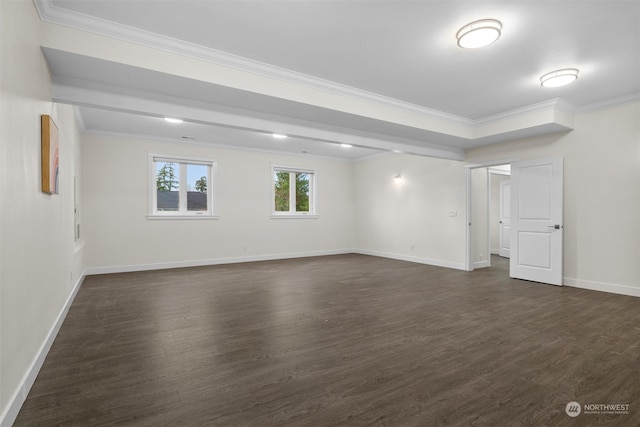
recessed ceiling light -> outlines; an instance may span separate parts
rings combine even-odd
[[[496,41],[501,36],[502,25],[500,21],[493,19],[482,19],[470,23],[461,28],[456,35],[458,47],[470,49],[484,47]]]
[[[286,139],[288,136],[284,134],[272,133],[272,137],[276,139]]]
[[[541,86],[546,87],[557,87],[566,85],[576,80],[578,77],[579,70],[575,68],[567,68],[553,71],[545,74],[540,78]]]
[[[340,146],[344,148],[349,148],[353,147],[353,145],[345,143],[341,143]]]
[[[179,123],[183,123],[183,120],[178,118],[166,117],[165,116],[164,120],[169,123],[177,124]]]

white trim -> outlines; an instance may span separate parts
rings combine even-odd
[[[152,214],[145,216],[149,220],[218,220],[220,215],[200,214],[194,214],[189,215],[183,215],[161,214]]]
[[[280,214],[274,213],[270,215],[271,220],[272,219],[318,219],[319,215],[315,214],[297,213],[298,214],[288,213]]]
[[[33,385],[51,347],[61,327],[87,273],[83,272],[74,285],[69,295],[45,339],[32,362],[26,372],[20,384],[11,397],[8,404],[0,417],[0,427],[10,427],[15,421],[24,402]]]
[[[586,112],[590,112],[605,109],[616,107],[640,101],[640,92],[632,94],[623,96],[602,101],[586,105],[581,107],[576,110],[580,113]]]
[[[466,183],[466,217],[465,221],[466,237],[465,260],[464,271],[473,271],[472,254],[471,246],[472,244],[471,228],[472,208],[472,168],[468,167],[467,166],[465,179]]]
[[[215,162],[212,160],[193,159],[171,156],[153,156],[153,160],[156,162],[172,163],[186,163],[195,165],[206,166],[212,166]]]
[[[474,270],[476,269],[490,267],[490,262],[488,261],[477,261],[479,262],[474,262],[473,265]]]
[[[563,277],[563,283],[565,286],[590,290],[617,294],[636,297],[640,297],[640,287],[636,287],[625,285],[597,282],[573,278]]]
[[[265,261],[285,259],[300,258],[358,253],[352,249],[341,249],[339,250],[324,250],[303,252],[285,253],[232,257],[218,258],[195,260],[179,261],[160,263],[129,265],[106,267],[94,267],[86,269],[86,276],[90,275],[148,271],[178,268],[195,267],[230,264],[260,261]]]
[[[501,175],[506,176],[510,176],[511,174],[510,170],[506,170],[489,167],[488,170],[489,174]]]
[[[87,268],[85,272],[87,276],[91,275],[147,271],[191,267],[231,264],[249,262],[312,257],[333,255],[356,254],[375,256],[435,266],[460,270],[464,270],[464,264],[438,260],[433,260],[424,258],[384,252],[350,248],[348,249],[315,251],[273,254],[250,256],[232,257],[160,263],[116,266],[110,267],[97,267]]]
[[[302,173],[306,173],[315,174],[318,170],[311,168],[298,167],[292,166],[288,166],[275,164],[271,163],[272,169],[284,172]]]
[[[489,168],[495,166],[499,166],[513,163],[521,159],[517,157],[512,157],[510,158],[506,158],[498,160],[491,160],[478,163],[468,163],[464,165],[465,168],[470,169],[482,168],[485,167]]]
[[[352,252],[358,254],[374,256],[399,260],[435,266],[460,270],[465,270],[465,263],[458,263],[449,261],[429,259],[425,258],[394,253],[373,250],[361,249],[356,249]]]

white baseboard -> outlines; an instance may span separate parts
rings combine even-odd
[[[606,292],[629,296],[640,297],[640,287],[635,287],[623,285],[589,281],[572,278],[564,277],[564,282],[562,283],[566,286],[584,289]]]
[[[473,263],[473,268],[476,269],[483,268],[491,266],[490,265],[489,261],[479,261]]]
[[[77,293],[87,273],[83,273],[73,286],[72,290],[45,339],[38,352],[24,376],[19,386],[11,397],[7,406],[0,417],[0,427],[10,427],[14,423],[27,396],[36,379],[39,372],[54,341]]]
[[[376,256],[406,261],[424,264],[467,271],[464,263],[456,263],[448,261],[436,260],[413,256],[406,255],[372,250],[360,249],[356,249],[351,252],[366,255]]]
[[[333,255],[338,255],[352,253],[357,253],[352,249],[344,249],[340,250],[332,250],[286,253],[249,256],[196,260],[161,263],[130,265],[107,267],[95,267],[86,269],[85,274],[89,275],[119,273],[142,271],[148,271],[166,269],[205,266],[227,264],[286,259]]]

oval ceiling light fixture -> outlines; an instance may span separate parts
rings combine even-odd
[[[164,119],[166,122],[176,124],[183,123],[183,120],[178,118],[168,117],[164,117]]]
[[[566,85],[576,80],[578,77],[579,70],[575,68],[566,68],[557,70],[547,73],[540,77],[541,86],[546,87],[558,87]]]
[[[288,136],[284,134],[274,133],[272,133],[272,137],[276,139],[286,139]]]
[[[495,42],[501,36],[502,25],[500,21],[493,19],[484,19],[480,20],[474,21],[462,27],[456,34],[457,42],[458,46],[462,48],[471,49],[483,47]]]
[[[342,143],[339,145],[343,148],[350,148],[354,146],[351,144],[346,143]]]

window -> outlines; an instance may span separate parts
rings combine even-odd
[[[215,163],[211,161],[180,159],[155,156],[150,156],[150,217],[187,218],[214,218],[212,180]]]
[[[316,174],[315,170],[278,166],[272,166],[272,217],[300,217],[304,216],[309,217],[315,217],[315,182]]]

